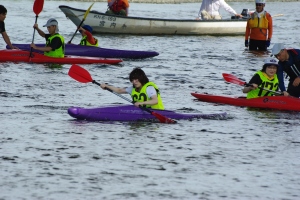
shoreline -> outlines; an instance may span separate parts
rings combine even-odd
[[[173,4],[190,3],[199,3],[203,1],[197,0],[128,0],[129,3],[144,3],[161,4]],[[107,2],[107,0],[66,0],[71,2],[73,1],[84,2]],[[268,0],[267,3],[270,2],[296,2],[300,1],[300,0]],[[224,0],[227,2],[253,2],[253,0]],[[60,0],[49,0],[52,1],[62,1]]]

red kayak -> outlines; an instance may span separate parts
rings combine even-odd
[[[295,97],[275,96],[258,97],[258,98],[247,99],[244,97],[239,97],[221,96],[205,94],[193,93],[190,94],[198,99],[198,100],[206,102],[225,104],[237,106],[248,107],[260,108],[269,109],[283,110],[292,111],[300,111],[300,99]]]
[[[29,51],[17,50],[13,49],[15,50],[0,50],[0,62],[17,62],[38,63],[49,63],[54,64],[52,63],[59,64],[94,64],[98,63],[105,64],[117,64],[121,62],[123,61],[120,59],[112,59],[91,57],[75,56],[66,56],[63,58],[55,58],[47,56],[34,52],[32,52],[32,56],[30,58],[30,53]]]

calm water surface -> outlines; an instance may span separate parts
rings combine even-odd
[[[80,65],[89,71],[95,80],[123,87],[129,85],[128,74],[134,67],[142,67],[152,80],[160,87],[166,108],[183,112],[217,113],[226,111],[230,116],[225,120],[204,120],[182,121],[174,125],[154,123],[108,123],[75,121],[66,113],[69,106],[95,107],[113,104],[127,104],[124,100],[92,84],[84,84],[76,82],[67,75],[70,65],[65,65],[60,69],[51,69],[43,65],[20,63],[0,63],[1,86],[0,91],[0,144],[0,200],[34,199],[210,199],[300,199],[300,158],[299,113],[258,110],[199,102],[190,95],[191,92],[208,93],[222,95],[243,96],[240,86],[225,83],[221,73],[232,73],[246,81],[263,65],[262,60],[271,53],[251,53],[244,49],[244,36],[230,37],[194,36],[127,36],[95,35],[100,41],[101,46],[107,48],[143,50],[154,50],[160,53],[158,57],[142,60],[126,60],[120,65]],[[274,34],[271,46],[276,42],[284,42],[287,47],[299,48],[300,44],[298,10],[299,2],[283,3],[267,3],[266,8],[272,15],[283,14],[279,17],[274,17]],[[31,43],[35,16],[32,10],[33,1],[25,0],[2,0],[1,3],[7,7],[6,29],[13,43]],[[131,3],[130,14],[136,16],[166,18],[195,19],[201,3],[177,4],[139,4]],[[59,20],[60,33],[69,41],[77,27],[58,9],[58,5],[67,5],[78,8],[88,8],[92,2],[45,1],[44,10],[39,14],[38,23],[42,26],[51,16]],[[237,2],[229,4],[239,12],[244,8],[254,9],[253,3],[242,3]],[[103,3],[95,3],[92,10],[105,11],[107,6]],[[35,43],[44,43],[43,39],[36,32]],[[0,39],[1,48],[5,47],[4,40]],[[229,18],[228,13],[223,13],[224,18]],[[79,35],[72,41],[79,42]]]

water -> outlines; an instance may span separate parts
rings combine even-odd
[[[129,84],[127,77],[129,72],[135,67],[142,67],[152,80],[160,87],[166,108],[177,111],[211,113],[227,112],[230,117],[226,120],[204,120],[182,121],[174,125],[155,123],[121,123],[81,122],[72,119],[66,112],[70,106],[95,107],[112,104],[128,103],[116,95],[100,89],[96,85],[78,83],[67,75],[70,65],[65,65],[60,69],[51,69],[43,65],[20,63],[0,63],[1,90],[0,131],[0,199],[6,200],[27,199],[192,199],[299,199],[300,189],[299,157],[300,149],[299,126],[300,113],[246,109],[232,106],[219,105],[196,101],[189,93],[194,92],[222,95],[242,96],[241,87],[233,84],[225,84],[221,73],[231,73],[246,81],[250,80],[254,72],[261,68],[263,61],[270,53],[250,53],[244,49],[244,36],[228,37],[196,36],[129,36],[95,35],[100,41],[101,46],[107,48],[146,50],[154,50],[160,53],[159,57],[143,60],[128,60],[117,66],[101,65],[80,65],[89,71],[95,80],[123,87]],[[283,42],[288,47],[299,48],[299,20],[296,15],[299,2],[269,2],[265,7],[272,15],[283,14],[279,17],[274,17],[274,33],[271,46],[276,42]],[[32,26],[35,20],[35,15],[32,11],[33,2],[25,0],[4,0],[0,3],[7,7],[6,29],[13,43],[31,43],[33,34]],[[130,14],[134,16],[195,19],[201,3],[175,4],[139,4],[131,3]],[[45,1],[44,9],[39,15],[38,22],[41,27],[51,17],[57,18],[61,32],[68,41],[77,27],[58,9],[58,5],[67,5],[78,8],[88,8],[92,2]],[[229,4],[238,11],[253,7],[252,3],[233,2]],[[107,6],[103,3],[96,3],[92,10],[105,10]],[[35,43],[44,43],[43,39],[36,32]],[[4,48],[5,42],[0,38],[0,45]],[[74,42],[79,42],[79,35],[74,38]],[[224,13],[225,18],[230,16]]]

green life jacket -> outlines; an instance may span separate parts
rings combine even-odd
[[[259,75],[262,82],[259,86],[259,87],[264,88],[271,90],[276,91],[278,90],[279,80],[278,82],[277,74],[275,74],[273,79],[271,80],[264,76],[262,71],[257,71],[259,72],[255,73]],[[247,99],[260,97],[263,96],[272,96],[273,94],[274,93],[258,88],[257,89],[251,90],[251,91],[247,93]]]
[[[88,42],[87,37],[88,36],[83,36],[80,42],[80,45],[88,46],[92,46],[97,47],[99,46],[98,41],[98,40],[94,38],[96,42],[96,44],[94,44],[94,45]]]
[[[150,97],[148,97],[146,90],[148,86],[153,86],[155,89],[157,93],[158,104],[152,105],[153,106],[147,105],[146,107],[154,109],[164,110],[164,106],[160,95],[158,87],[152,82],[148,82],[141,88],[140,92],[137,92],[134,87],[131,92],[132,101],[133,100],[135,102],[142,102],[150,100]]]
[[[46,56],[59,58],[63,58],[64,56],[65,45],[63,36],[61,36],[61,35],[57,33],[53,35],[48,38],[46,42],[46,46],[50,46],[52,39],[56,38],[54,37],[59,37],[61,39],[62,45],[62,46],[57,49],[49,51],[50,52],[44,52],[45,57]]]

